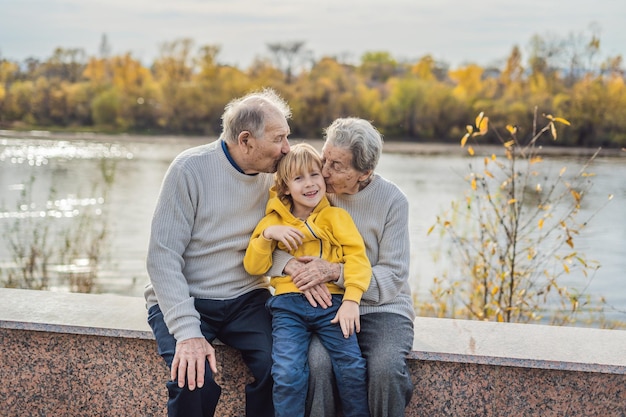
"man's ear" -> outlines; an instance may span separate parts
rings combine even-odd
[[[239,146],[245,151],[243,152],[247,152],[249,147],[249,140],[251,136],[249,131],[243,131],[239,134],[238,139],[238,146]]]

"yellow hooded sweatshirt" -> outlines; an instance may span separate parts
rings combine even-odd
[[[288,252],[295,257],[304,256],[316,256],[333,263],[343,263],[343,271],[345,292],[343,299],[360,303],[362,295],[368,288],[372,273],[370,262],[367,257],[363,240],[349,213],[341,208],[331,206],[325,195],[305,222],[293,215],[290,210],[277,196],[276,191],[272,187],[266,209],[266,215],[258,224],[253,233],[244,258],[244,267],[250,275],[263,275],[272,267],[272,253],[276,248]],[[303,243],[295,250],[289,251],[282,243],[264,238],[262,232],[271,225],[287,225],[298,229],[304,234]],[[275,289],[275,295],[297,292],[301,292],[292,282],[291,276],[278,276],[270,278],[270,283]],[[333,283],[326,283],[331,294],[343,294],[344,290]]]

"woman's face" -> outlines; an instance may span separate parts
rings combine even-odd
[[[359,190],[359,182],[364,180],[368,177],[369,173],[362,173],[354,168],[352,162],[352,154],[350,150],[326,143],[322,150],[322,157],[323,161],[322,174],[325,180],[328,193],[343,194],[356,194]]]

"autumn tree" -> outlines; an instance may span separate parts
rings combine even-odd
[[[422,57],[411,67],[410,72],[418,78],[428,81],[443,81],[447,78],[448,66],[445,64],[437,61],[430,55],[426,55]]]
[[[5,107],[5,99],[7,95],[7,92],[15,78],[18,72],[18,68],[17,64],[4,59],[0,59],[0,124],[7,121],[5,119],[5,114],[3,110]]]
[[[294,119],[294,125],[300,127],[301,133],[321,138],[321,129],[329,125],[335,118],[358,114],[354,110],[358,100],[355,96],[359,82],[358,76],[352,66],[339,63],[335,58],[325,57],[318,61],[308,74],[303,74],[298,78],[294,87],[298,95],[291,98],[290,103],[293,107]]]
[[[288,85],[293,81],[294,73],[297,65],[301,65],[307,62],[310,58],[310,51],[304,48],[305,44],[305,41],[292,41],[288,42],[267,43],[267,47],[271,53],[271,57],[276,67],[282,71],[285,75],[285,80]]]
[[[39,67],[40,75],[46,78],[51,79],[55,78],[73,83],[81,80],[86,62],[86,52],[81,48],[71,48],[67,49],[61,48],[56,48],[52,56]]]
[[[382,51],[371,51],[364,53],[361,57],[359,69],[360,74],[365,77],[370,86],[375,86],[384,83],[392,77],[397,75],[401,72],[401,67],[389,52]]]
[[[168,42],[161,43],[159,56],[152,66],[155,79],[159,86],[162,96],[159,106],[160,110],[159,124],[167,130],[172,131],[187,132],[192,129],[198,117],[197,112],[197,103],[200,98],[192,83],[194,68],[193,40],[186,38]]]

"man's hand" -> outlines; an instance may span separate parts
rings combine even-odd
[[[344,337],[347,338],[355,332],[360,333],[360,325],[359,304],[353,301],[347,300],[343,301],[335,317],[330,322],[334,324],[339,323]]]
[[[213,347],[204,337],[200,338],[193,338],[185,340],[176,344],[176,350],[171,368],[171,380],[178,380],[178,386],[183,389],[186,379],[190,391],[192,391],[197,387],[202,388],[204,383],[205,369],[205,360],[208,359],[210,368],[214,374],[217,372],[216,363],[215,351]]]

